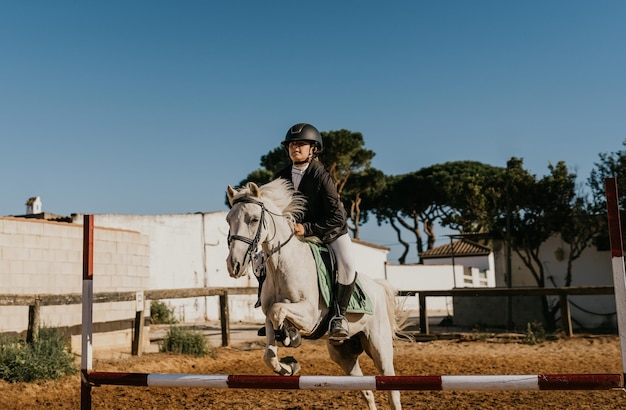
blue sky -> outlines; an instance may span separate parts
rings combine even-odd
[[[278,145],[288,128],[296,122],[310,122],[323,131],[346,129],[363,133],[366,148],[375,151],[374,166],[389,175],[402,174],[445,161],[474,160],[502,167],[511,156],[522,157],[526,168],[539,176],[547,174],[548,166],[562,160],[585,181],[601,153],[620,151],[626,134],[626,2],[615,0],[591,1],[309,1],[105,1],[36,1],[3,3],[0,15],[0,170],[2,177],[0,215],[23,214],[27,197],[41,196],[45,211],[61,214],[82,213],[160,214],[224,210],[224,190],[258,167],[261,156]],[[393,246],[394,236],[389,227],[367,226],[361,239]]]

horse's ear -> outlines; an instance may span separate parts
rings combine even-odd
[[[259,197],[260,195],[260,190],[257,184],[253,182],[250,182],[248,185],[251,195],[255,197]]]
[[[227,198],[230,205],[232,208],[233,203],[233,199],[236,193],[236,191],[229,185],[228,184],[227,191]]]

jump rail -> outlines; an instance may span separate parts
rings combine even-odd
[[[622,363],[622,374],[550,374],[528,375],[462,375],[440,376],[293,376],[194,374],[167,374],[100,372],[92,371],[92,324],[93,280],[93,215],[84,215],[83,309],[82,334],[81,382],[81,410],[91,409],[91,390],[93,386],[108,385],[216,388],[342,390],[601,390],[624,389],[626,370],[626,282],[621,224],[618,203],[617,183],[615,178],[605,179],[615,294]]]
[[[451,390],[609,390],[622,388],[622,376],[618,374],[553,374],[531,375],[463,375],[441,376],[283,376],[249,375],[197,374],[159,374],[137,373],[90,372],[88,376],[91,383],[96,386],[107,385],[204,388],[211,389],[286,389],[315,390],[412,390],[416,391]]]

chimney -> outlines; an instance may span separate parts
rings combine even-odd
[[[40,197],[36,196],[37,197],[32,197],[28,199],[25,205],[26,205],[26,213],[27,215],[36,214],[42,213],[42,203]]]

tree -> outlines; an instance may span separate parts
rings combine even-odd
[[[341,195],[351,175],[365,170],[371,166],[371,161],[375,155],[374,151],[364,149],[364,140],[361,132],[352,132],[345,129],[336,131],[324,132],[321,133],[324,145],[324,149],[320,156],[320,160],[325,166],[331,175],[336,185],[338,193]]]
[[[486,218],[493,206],[494,200],[493,196],[498,197],[502,191],[493,188],[494,183],[499,180],[505,172],[504,168],[492,166],[475,161],[456,161],[432,166],[430,178],[440,191],[441,202],[445,203],[440,207],[441,219],[441,225],[464,233],[483,233],[489,231],[489,224]]]
[[[388,178],[385,188],[376,200],[376,213],[379,224],[388,221],[396,233],[399,241],[404,247],[404,251],[398,261],[404,265],[410,244],[402,239],[402,228],[408,230],[415,238],[416,248],[418,257],[424,250],[424,242],[422,236],[422,228],[427,241],[426,245],[427,249],[433,249],[436,239],[434,227],[438,223],[462,231],[477,232],[479,227],[489,221],[486,215],[488,203],[486,195],[486,187],[502,169],[473,161],[458,161],[433,165],[408,174]]]
[[[396,233],[397,239],[403,247],[403,251],[398,260],[400,264],[405,264],[407,256],[410,250],[410,244],[403,239],[401,227],[397,221],[401,218],[398,205],[400,199],[395,196],[399,191],[396,187],[402,176],[385,176],[385,183],[383,189],[377,191],[372,201],[372,206],[379,226],[383,223],[388,222],[392,228]],[[419,225],[415,225],[417,231],[416,236],[418,241],[421,240],[419,232]],[[418,243],[418,250],[421,244],[422,243]]]
[[[409,243],[403,240],[401,227],[409,231],[415,238],[417,257],[424,251],[424,245],[421,226],[427,238],[427,249],[433,248],[435,243],[434,223],[441,215],[441,203],[440,193],[436,184],[429,180],[430,169],[425,168],[419,171],[398,176],[388,177],[384,189],[379,194],[376,201],[376,212],[378,223],[389,222],[397,234],[398,240],[406,248],[399,260],[403,265],[409,250]]]
[[[607,227],[608,229],[606,215],[596,215],[593,210],[593,205],[588,201],[584,195],[578,195],[573,202],[569,218],[560,229],[560,233],[564,242],[568,244],[567,257],[567,265],[564,284],[553,283],[554,286],[571,286],[573,279],[572,274],[573,266],[573,262],[580,257],[585,249],[592,244],[598,237],[604,233],[608,236]]]
[[[595,215],[603,215],[596,220],[599,225],[592,241],[599,249],[610,250],[608,226],[606,215],[607,209],[605,180],[608,178],[616,178],[619,195],[618,200],[620,209],[626,209],[626,151],[623,150],[611,153],[603,153],[599,154],[600,162],[595,163],[587,183],[591,191],[591,203],[590,208]],[[626,232],[624,228],[623,221],[622,224],[622,232]],[[622,217],[622,221],[626,219]],[[626,140],[623,144],[626,145]]]
[[[620,195],[619,202],[620,209],[626,209],[626,179],[626,151],[619,151],[611,153],[603,153],[599,154],[600,162],[594,164],[595,168],[591,172],[588,184],[591,190],[592,198],[594,209],[597,213],[602,213],[606,212],[605,178],[617,178],[618,191],[625,194]]]
[[[320,156],[320,160],[326,167],[334,181],[349,219],[353,223],[349,226],[354,238],[359,238],[359,225],[367,221],[369,206],[362,207],[364,201],[369,201],[375,191],[381,189],[384,183],[383,173],[371,167],[371,162],[376,153],[364,148],[364,138],[360,132],[354,132],[344,129],[321,133],[324,145],[324,149]]]
[[[546,287],[546,276],[545,267],[540,257],[541,247],[549,238],[564,231],[564,240],[570,241],[576,252],[569,253],[572,258],[580,256],[578,249],[587,236],[574,233],[567,226],[581,223],[583,219],[581,214],[583,201],[576,194],[576,173],[570,173],[564,162],[560,162],[555,166],[549,165],[550,174],[539,180],[522,168],[522,159],[512,158],[508,163],[504,179],[497,183],[505,194],[498,198],[495,217],[491,231],[501,239],[510,241],[511,248],[529,270],[534,278],[538,287]],[[556,327],[556,314],[559,309],[558,302],[551,305],[547,297],[542,297],[542,309],[547,328],[553,331]]]
[[[343,190],[343,203],[348,213],[349,219],[354,222],[349,226],[354,238],[359,238],[359,227],[368,221],[369,217],[369,212],[373,210],[374,202],[378,192],[384,189],[386,181],[385,175],[379,170],[370,167],[360,172],[352,174],[349,180]]]

